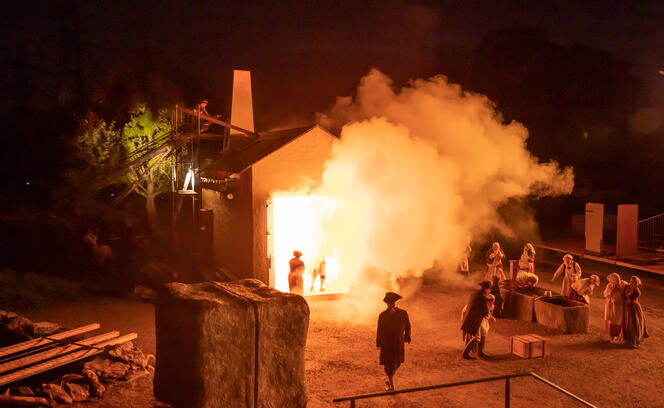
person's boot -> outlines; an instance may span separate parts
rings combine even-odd
[[[479,342],[478,357],[483,358],[487,358],[490,356],[485,353],[484,354],[485,339],[483,336]]]
[[[477,343],[477,340],[478,339],[474,338],[468,342],[465,347],[463,353],[462,357],[463,359],[467,359],[474,360],[475,358],[470,355],[470,353],[473,348]]]
[[[321,277],[320,280],[320,290],[321,292],[325,291],[324,287],[323,287],[324,285],[325,277]]]

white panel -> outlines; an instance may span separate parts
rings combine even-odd
[[[586,251],[592,252],[600,254],[602,250],[603,232],[603,227],[604,205],[597,203],[586,203],[585,214],[585,247]]]
[[[251,71],[234,70],[234,75],[232,96],[231,117],[231,124],[247,130],[254,131],[253,103],[252,100],[251,75]],[[231,129],[231,134],[239,134],[239,133]]]

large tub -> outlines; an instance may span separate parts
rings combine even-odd
[[[532,322],[536,322],[534,311],[534,300],[539,297],[543,296],[545,290],[541,288],[536,287],[528,289],[524,289],[518,288],[515,292],[506,294],[506,317]]]
[[[587,304],[565,298],[561,296],[547,298],[543,297],[534,299],[534,312],[537,323],[547,327],[559,330],[565,333],[587,333],[589,325],[589,316],[590,312]]]

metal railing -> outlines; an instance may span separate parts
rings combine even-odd
[[[645,219],[638,222],[638,242],[654,242],[657,236],[664,236],[664,213],[662,213]]]
[[[442,384],[420,387],[403,389],[369,394],[357,395],[333,399],[333,403],[350,401],[350,408],[355,408],[355,400],[374,398],[399,394],[454,387],[487,382],[505,380],[505,407],[510,408],[511,392],[511,386],[510,381],[512,378],[527,377],[532,377],[555,389],[573,399],[588,407],[597,408],[596,406],[584,400],[570,392],[533,372],[523,372],[500,376],[483,378],[458,382]]]

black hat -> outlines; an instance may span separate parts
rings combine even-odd
[[[391,303],[395,302],[403,297],[398,294],[393,292],[386,292],[385,296],[383,300],[383,301],[387,303]]]
[[[492,284],[490,281],[484,280],[486,281],[479,282],[478,284],[481,288],[482,289],[488,289],[492,288]]]

